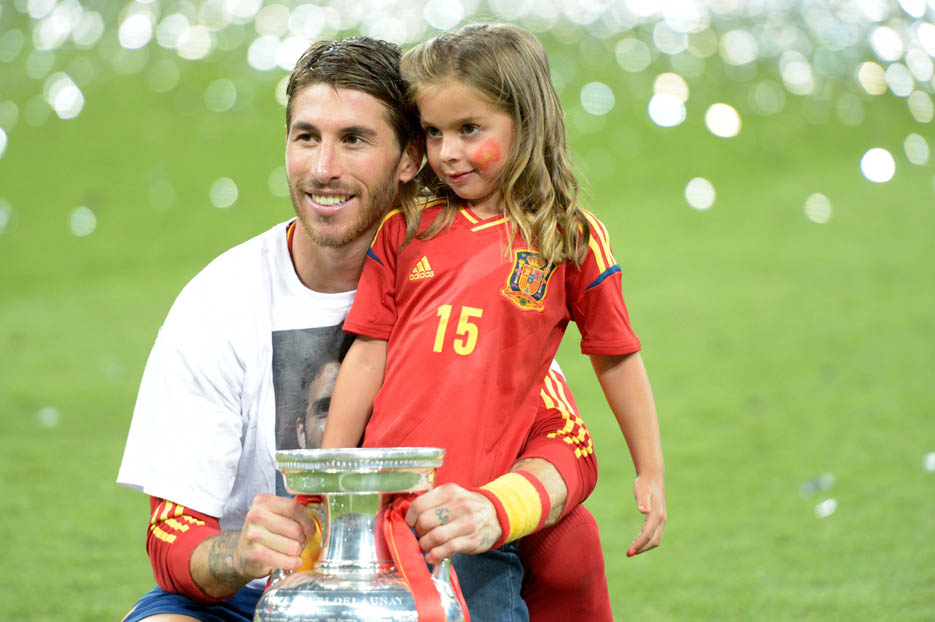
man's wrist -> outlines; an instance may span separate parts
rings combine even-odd
[[[549,496],[541,482],[529,471],[513,471],[475,490],[487,498],[494,507],[501,530],[501,536],[490,548],[496,548],[508,542],[518,539],[539,529],[545,524],[550,512],[550,503]]]

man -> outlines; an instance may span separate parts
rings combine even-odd
[[[286,133],[286,163],[297,217],[221,255],[183,289],[159,333],[144,374],[118,482],[151,495],[152,516],[146,544],[159,587],[145,596],[125,620],[129,621],[250,620],[266,576],[275,568],[298,569],[302,547],[315,528],[301,505],[284,495],[274,458],[278,438],[296,438],[296,413],[307,412],[307,396],[315,380],[286,370],[321,369],[340,357],[347,343],[339,328],[352,300],[366,252],[378,222],[389,206],[412,198],[420,161],[417,118],[405,102],[405,89],[398,77],[398,48],[368,39],[316,43],[299,61],[290,81]],[[552,372],[551,407],[544,406],[517,465],[540,479],[552,504],[546,524],[553,524],[584,498],[593,486],[596,472],[589,437],[559,376]],[[493,506],[482,496],[450,483],[418,498],[407,515],[430,559],[485,551],[502,533]],[[654,547],[661,528],[657,521],[637,537],[640,549]],[[597,559],[589,569],[603,577],[603,560]]]

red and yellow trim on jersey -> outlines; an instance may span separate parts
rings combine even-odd
[[[501,225],[510,221],[509,216],[504,216],[482,223],[480,219],[477,218],[469,208],[463,206],[459,208],[460,214],[472,225],[470,231],[475,232]]]
[[[596,260],[599,271],[602,274],[610,268],[614,267],[617,263],[613,255],[609,240],[609,235],[604,225],[590,212],[582,209],[582,213],[590,226],[591,232],[589,243],[589,247]]]
[[[176,541],[179,535],[186,532],[193,526],[202,526],[206,523],[185,513],[185,507],[169,501],[163,501],[153,512],[150,523],[150,530],[155,538],[170,544]]]
[[[563,385],[555,371],[550,369],[544,381],[540,395],[546,407],[557,409],[561,414],[565,425],[560,429],[547,435],[548,438],[561,438],[566,444],[575,445],[575,458],[582,458],[593,454],[593,440],[586,426],[565,395]]]

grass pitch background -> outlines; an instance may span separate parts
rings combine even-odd
[[[925,620],[935,618],[935,474],[923,468],[924,455],[935,450],[932,328],[935,293],[932,283],[935,194],[932,165],[911,166],[902,154],[901,141],[910,131],[932,137],[931,127],[912,122],[901,99],[868,100],[862,127],[805,122],[804,103],[792,97],[783,113],[763,118],[747,112],[737,96],[745,128],[733,139],[717,139],[703,127],[704,95],[688,102],[688,121],[675,129],[658,128],[645,117],[650,81],[609,67],[578,72],[563,91],[576,161],[590,183],[589,205],[608,225],[624,277],[625,293],[644,351],[660,414],[666,460],[669,522],[662,548],[630,560],[623,553],[641,524],[631,494],[633,471],[625,445],[571,329],[558,356],[594,437],[601,468],[599,486],[587,503],[600,522],[615,615],[622,620]],[[291,215],[291,203],[270,193],[268,177],[283,161],[283,110],[271,96],[277,77],[212,60],[183,65],[179,87],[165,95],[147,89],[145,74],[101,74],[84,90],[87,102],[80,118],[32,127],[20,120],[0,161],[0,195],[13,209],[0,241],[0,504],[0,621],[117,620],[153,582],[143,544],[149,505],[144,497],[114,485],[142,367],[156,332],[177,292],[210,258]],[[581,112],[575,97],[583,83],[603,79],[618,93],[617,107],[598,121]],[[860,155],[876,145],[896,154],[897,172],[890,183],[874,184],[860,176]],[[202,92],[213,79],[237,75],[238,104],[225,114],[206,112]],[[715,206],[705,211],[691,210],[682,195],[687,180],[699,176],[709,179],[718,191]],[[209,200],[210,184],[221,176],[236,180],[240,194],[232,208],[216,209]],[[804,218],[803,203],[815,191],[828,196],[834,209],[829,223],[818,225]],[[92,208],[98,223],[92,234],[80,239],[69,230],[69,217],[80,204]],[[36,85],[6,78],[0,66],[0,98],[24,102]],[[805,495],[802,485],[830,472],[832,487]],[[172,183],[175,200],[152,196],[163,181]],[[837,511],[818,519],[815,507],[833,498]]]

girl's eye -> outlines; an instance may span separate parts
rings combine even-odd
[[[432,127],[428,127],[424,130],[427,137],[432,138],[438,138],[440,135],[440,131],[436,128]]]
[[[466,124],[462,126],[462,133],[469,135],[477,133],[480,129],[478,125],[472,124]]]

